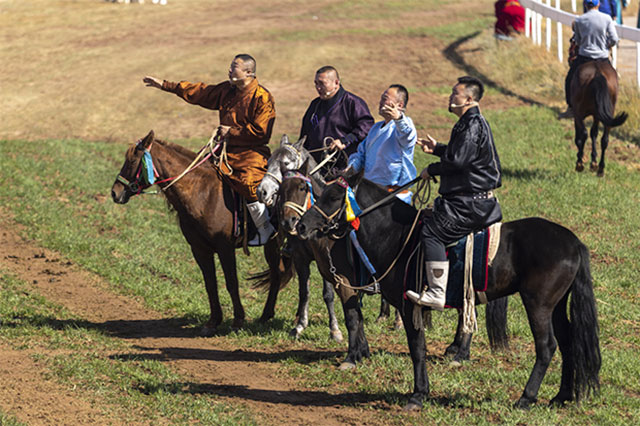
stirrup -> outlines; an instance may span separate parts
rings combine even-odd
[[[359,290],[368,295],[372,295],[379,294],[381,293],[380,289],[380,285],[377,281],[372,284],[363,288]]]

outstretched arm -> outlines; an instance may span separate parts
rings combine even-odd
[[[144,82],[147,87],[152,87],[160,89],[162,89],[163,80],[150,76],[145,76],[143,79],[143,84]]]

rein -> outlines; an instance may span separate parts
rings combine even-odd
[[[213,147],[213,143],[215,139],[213,133],[208,142],[201,148],[196,157],[192,162],[180,175],[153,182],[143,182],[141,178],[143,174],[143,161],[141,160],[138,167],[134,181],[129,181],[119,173],[116,180],[126,186],[133,195],[150,194],[158,194],[158,191],[145,192],[145,190],[153,185],[159,185],[170,181],[169,185],[160,188],[165,191],[190,172],[196,169],[211,157],[214,156],[220,145],[224,145],[218,142]],[[153,174],[155,178],[160,177],[152,161]],[[136,149],[140,149],[140,142],[139,140]],[[150,149],[143,150],[150,155]],[[209,148],[209,152],[205,154],[207,148]],[[223,146],[223,154],[226,153]]]
[[[329,260],[330,272],[333,275],[336,287],[340,285],[353,290],[362,290],[380,282],[389,274],[394,267],[407,246],[412,237],[422,211],[431,194],[431,188],[428,181],[417,189],[416,197],[418,197],[421,207],[417,211],[410,229],[399,251],[389,266],[381,276],[377,277],[372,273],[373,282],[363,286],[351,286],[345,278],[336,274],[336,269],[333,264],[329,250],[327,250],[327,255]],[[422,180],[419,176],[417,178],[398,188],[381,200],[366,208],[358,215],[358,218],[384,205],[398,193],[405,189]],[[328,221],[326,227],[329,231],[336,228],[340,225],[334,219],[337,215],[346,209],[346,201],[337,211],[329,216],[316,205],[312,206]],[[330,184],[336,183],[348,190],[348,185],[343,178],[339,178],[329,183]],[[426,198],[423,192],[428,192]]]

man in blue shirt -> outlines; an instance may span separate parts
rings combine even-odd
[[[384,119],[373,125],[366,137],[358,146],[357,151],[350,156],[348,166],[357,172],[364,169],[364,177],[369,180],[385,187],[391,191],[413,180],[416,176],[416,169],[413,163],[414,150],[417,139],[417,132],[411,119],[404,114],[408,101],[408,91],[403,85],[393,84],[382,94],[379,104],[379,113]],[[406,190],[398,194],[399,198],[408,203],[411,201],[411,193]]]
[[[565,80],[565,89],[566,101],[568,106],[567,110],[559,115],[558,118],[573,118],[570,89],[572,79],[580,65],[596,60],[609,61],[609,49],[618,43],[619,39],[612,18],[608,15],[603,13],[598,10],[600,0],[584,0],[584,6],[587,12],[580,16],[575,20],[573,25],[575,42],[578,47],[578,57],[571,63],[569,71]]]

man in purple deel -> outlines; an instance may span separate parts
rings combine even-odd
[[[337,70],[332,66],[324,66],[316,71],[314,83],[319,96],[311,102],[303,118],[300,134],[300,138],[306,136],[304,147],[310,151],[325,147],[325,137],[328,148],[344,150],[347,156],[355,152],[359,143],[366,137],[374,121],[365,100],[342,88]],[[335,167],[341,169],[347,166],[345,156],[340,155]],[[311,152],[315,160],[319,163],[323,158],[323,151]]]

